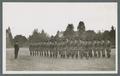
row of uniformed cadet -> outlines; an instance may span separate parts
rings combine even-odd
[[[79,40],[69,41],[65,40],[67,41],[55,42],[46,42],[34,43],[29,46],[30,54],[32,56],[39,56],[37,55],[44,56],[53,57],[58,58],[56,57],[66,58],[70,58],[68,57],[74,58],[78,58],[78,57],[82,58],[84,57],[88,59],[88,58],[95,57],[106,57],[110,58],[111,54],[110,41],[106,40],[108,41],[85,41]]]

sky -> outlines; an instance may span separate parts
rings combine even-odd
[[[85,24],[86,30],[93,30],[96,32],[100,31],[109,30],[111,29],[111,26],[115,26],[113,27],[117,28],[117,3],[113,2],[105,3],[96,3],[98,2],[92,3],[93,2],[89,3],[54,3],[36,2],[38,3],[32,2],[23,2],[19,3],[15,2],[3,2],[3,25],[6,30],[9,26],[11,29],[11,30],[13,37],[16,35],[23,35],[27,37],[32,34],[33,30],[37,28],[40,33],[42,30],[42,29],[51,36],[56,34],[58,30],[60,31],[64,31],[69,23],[74,25],[74,29],[76,32],[77,28],[77,27],[80,21],[83,21]]]

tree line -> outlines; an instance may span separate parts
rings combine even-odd
[[[80,21],[77,27],[77,31],[74,31],[74,25],[72,24],[68,24],[65,31],[61,31],[63,32],[57,31],[57,32],[55,36],[51,35],[53,36],[48,36],[48,35],[43,29],[40,33],[38,30],[39,29],[34,29],[34,31],[33,31],[31,36],[30,34],[28,38],[24,37],[26,36],[20,35],[16,35],[13,39],[14,43],[16,41],[18,41],[19,45],[22,46],[29,46],[30,43],[47,42],[45,41],[60,41],[65,39],[70,40],[78,39],[85,40],[110,40],[115,47],[115,31],[116,31],[114,27],[112,26],[110,31],[108,30],[106,30],[103,32],[100,31],[96,33],[94,30],[86,30],[85,27],[85,23],[82,21]],[[62,36],[59,35],[62,34]]]

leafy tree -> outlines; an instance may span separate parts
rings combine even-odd
[[[33,33],[30,37],[29,35],[29,42],[39,42],[40,41],[39,38],[40,40],[40,36],[38,30],[39,29],[34,29]]]
[[[7,30],[6,28],[6,47],[11,47],[15,44],[14,43],[11,31],[10,27],[9,26]]]
[[[103,32],[102,37],[103,40],[110,40],[110,32],[107,30]]]
[[[86,38],[84,39],[89,40],[94,40],[96,35],[96,33],[92,30],[88,30],[87,32],[86,30],[85,36],[86,34]]]
[[[85,30],[85,25],[83,21],[80,21],[78,25],[77,29],[79,33],[83,33]]]
[[[85,26],[85,25],[83,21],[80,21],[77,28],[78,35],[79,39],[85,40],[86,36],[85,33],[86,35]]]
[[[43,29],[42,32],[40,34],[40,40],[43,41],[48,41],[49,39],[49,38],[45,32],[44,31]]]
[[[34,33],[30,36],[29,37],[29,42],[33,42],[36,43],[46,41],[48,41],[49,37],[47,35],[44,31],[43,29],[41,33],[40,34],[36,28],[33,32]]]
[[[57,33],[54,38],[56,40],[54,41],[59,41],[60,37],[59,39],[59,33],[61,32],[57,31]]]
[[[17,41],[20,46],[22,46],[27,42],[27,38],[24,36],[20,35],[16,35],[14,38],[14,42],[16,42]]]
[[[38,35],[39,33],[38,34],[38,29],[34,29],[33,34],[34,35]]]
[[[73,24],[68,24],[68,25],[64,33],[63,34],[65,38],[72,39],[74,36],[74,32],[75,34],[74,29],[74,28]]]
[[[103,36],[102,37],[102,32],[100,31],[97,33],[96,34],[94,39],[97,40],[102,40]]]
[[[50,41],[53,42],[55,41],[54,37],[55,38],[53,35],[50,37]]]

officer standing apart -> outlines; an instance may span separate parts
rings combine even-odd
[[[14,45],[14,55],[15,57],[13,58],[17,59],[19,48],[18,42],[16,41]]]

